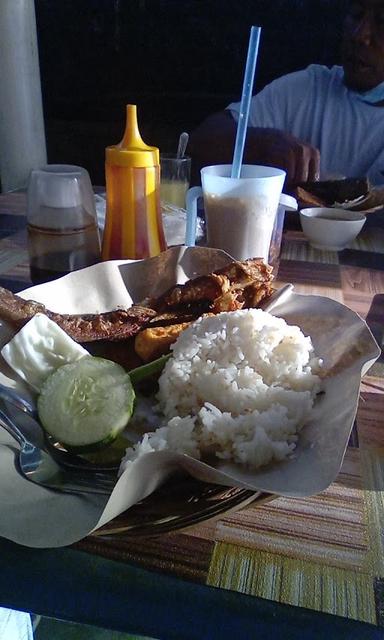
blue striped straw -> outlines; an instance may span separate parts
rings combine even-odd
[[[261,28],[256,26],[251,27],[243,86],[238,123],[236,137],[233,160],[231,172],[231,178],[240,178],[245,142],[249,116],[250,104],[252,96],[252,92],[256,65],[259,47]]]

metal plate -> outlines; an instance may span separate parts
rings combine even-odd
[[[189,476],[177,476],[168,481],[155,492],[90,535],[99,538],[107,536],[145,536],[156,535],[189,527],[204,521],[222,516],[231,511],[240,509],[254,502],[264,502],[275,497],[271,494],[234,487],[228,487],[199,481]],[[47,443],[58,452],[68,455],[64,446],[48,436]],[[90,461],[84,460],[84,465],[89,468],[91,474],[94,466]],[[116,468],[111,460],[110,469]]]
[[[223,486],[201,482],[189,477],[180,477],[170,480],[147,498],[138,503],[122,514],[93,533],[91,537],[120,536],[146,536],[157,535],[186,528],[244,507],[254,502],[261,503],[271,500],[275,497],[271,494],[263,493],[240,488]]]

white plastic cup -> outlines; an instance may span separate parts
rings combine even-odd
[[[86,169],[75,165],[67,165],[51,164],[31,171],[28,183],[27,198],[27,213],[28,223],[59,230],[71,228],[81,228],[89,222],[89,218],[96,219],[95,201],[90,177]]]
[[[202,188],[200,192],[194,188],[193,195],[194,201],[199,195],[203,194],[207,233],[207,246],[221,249],[237,260],[242,260],[252,257],[259,257],[268,262],[271,239],[286,173],[282,170],[276,168],[258,165],[243,165],[240,178],[231,178],[231,165],[213,165],[201,169]]]
[[[31,280],[36,284],[57,278],[70,272],[96,263],[101,259],[100,244],[94,196],[89,174],[84,168],[72,165],[46,165],[31,172],[28,184],[27,198],[28,245],[30,260]]]

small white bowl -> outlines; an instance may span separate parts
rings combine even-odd
[[[322,250],[341,251],[356,238],[364,225],[366,219],[365,215],[359,212],[354,212],[338,208],[314,207],[316,208],[307,208],[300,211],[300,220],[303,231],[312,247]]]

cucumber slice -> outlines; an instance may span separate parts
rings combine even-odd
[[[49,376],[43,385],[38,401],[38,412],[43,428],[66,447],[79,452],[91,451],[102,447],[112,442],[127,424],[132,414],[135,396],[129,375],[120,365],[106,359],[91,356],[63,366]]]

